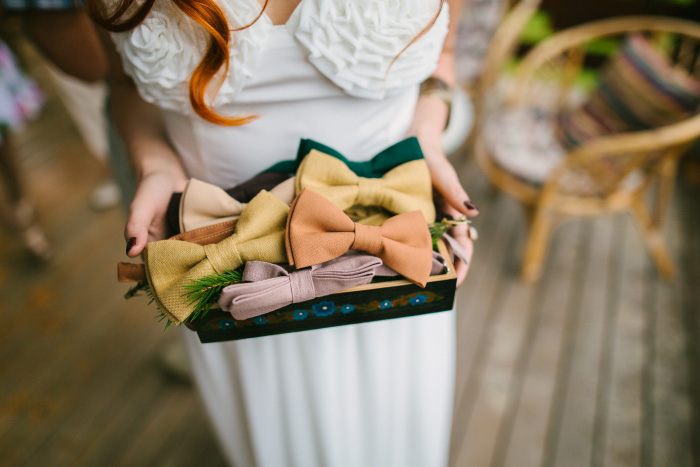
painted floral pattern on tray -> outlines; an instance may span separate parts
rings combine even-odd
[[[219,316],[212,319],[202,326],[204,330],[225,330],[229,329],[306,320],[323,319],[334,316],[345,315],[356,313],[370,313],[394,308],[416,306],[443,300],[443,296],[430,291],[422,291],[399,296],[393,299],[375,300],[361,304],[340,303],[330,300],[326,300],[315,303],[309,308],[303,308],[286,311],[278,311],[246,320],[236,320],[230,317]]]

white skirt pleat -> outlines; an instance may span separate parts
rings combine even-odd
[[[201,344],[194,332],[183,330],[196,381],[218,438],[229,462],[236,467],[282,467],[286,466],[317,467],[441,467],[447,465],[454,389],[455,359],[455,312],[451,311],[420,316],[214,344]]]

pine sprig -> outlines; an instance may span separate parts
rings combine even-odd
[[[156,318],[160,323],[161,321],[165,320],[164,332],[166,330],[173,324],[171,320],[159,309],[158,312],[154,318]]]
[[[458,225],[471,222],[464,216],[455,220],[446,219],[429,225],[429,230],[431,235],[433,247],[435,249],[437,248],[437,244],[440,238],[451,228]]]
[[[129,299],[144,294],[149,298],[149,304],[154,303],[154,297],[151,289],[148,282],[139,282],[128,290],[125,295],[125,299]],[[167,316],[159,309],[155,317],[159,323],[166,319],[164,330],[168,330],[169,326],[173,324]]]
[[[184,295],[188,301],[188,305],[195,305],[193,311],[186,320],[191,321],[203,316],[208,312],[212,305],[216,303],[220,297],[221,291],[225,286],[235,283],[240,282],[242,278],[242,268],[228,271],[218,274],[214,274],[198,279],[192,281],[184,286],[185,291]],[[149,299],[149,304],[154,302],[154,297],[148,282],[138,282],[125,293],[125,298],[128,299],[145,294]],[[165,321],[165,330],[174,323],[159,309],[155,317],[160,322]]]
[[[189,305],[194,305],[193,311],[187,319],[189,322],[203,316],[208,312],[212,305],[217,302],[221,294],[221,290],[226,286],[241,281],[242,277],[242,268],[226,271],[216,274],[209,275],[199,279],[193,280],[184,286],[186,297]]]
[[[150,301],[150,304],[153,300],[153,296],[148,282],[143,282],[138,282],[127,291],[124,296],[125,299],[130,299],[142,295],[142,293],[149,297]]]

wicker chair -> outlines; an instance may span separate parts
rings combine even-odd
[[[550,236],[557,223],[570,217],[603,215],[625,211],[631,212],[641,229],[642,236],[661,275],[668,280],[673,277],[675,269],[660,232],[665,211],[673,190],[679,157],[700,135],[700,113],[696,113],[681,121],[654,129],[603,136],[589,141],[564,155],[541,184],[534,184],[498,163],[488,139],[488,119],[494,112],[511,111],[545,104],[553,113],[581,99],[576,80],[586,59],[588,43],[599,38],[616,39],[632,32],[641,32],[655,40],[673,40],[678,63],[692,72],[696,71],[697,50],[700,45],[700,24],[682,20],[659,17],[624,17],[598,21],[559,32],[531,49],[519,63],[513,73],[505,74],[502,68],[516,49],[520,30],[539,6],[540,0],[523,0],[512,9],[494,38],[479,88],[477,131],[474,149],[478,162],[494,185],[519,200],[524,207],[529,224],[529,231],[522,268],[522,278],[530,283],[540,276]],[[611,159],[623,169],[614,176],[605,167]],[[653,215],[647,207],[647,200],[654,195]],[[583,180],[588,189],[572,189]]]

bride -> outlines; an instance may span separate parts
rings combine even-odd
[[[412,134],[418,138],[429,166],[440,210],[447,216],[478,215],[441,148],[440,138],[449,112],[449,88],[455,85],[453,46],[461,0],[255,0],[115,0],[106,6],[91,4],[92,15],[112,34],[112,116],[126,146],[138,185],[125,228],[128,256],[138,257],[148,242],[164,237],[164,215],[171,192],[181,191],[190,176],[227,188],[244,181],[278,161],[293,158],[300,138],[310,138],[331,146],[353,161],[367,160],[382,149]],[[182,329],[199,391],[225,455],[233,466],[446,466],[448,459],[455,365],[455,317],[452,311],[413,317],[215,344],[200,344],[195,334]],[[453,234],[470,255],[473,246],[465,228],[455,228]],[[466,277],[468,264],[457,260],[459,283]]]

